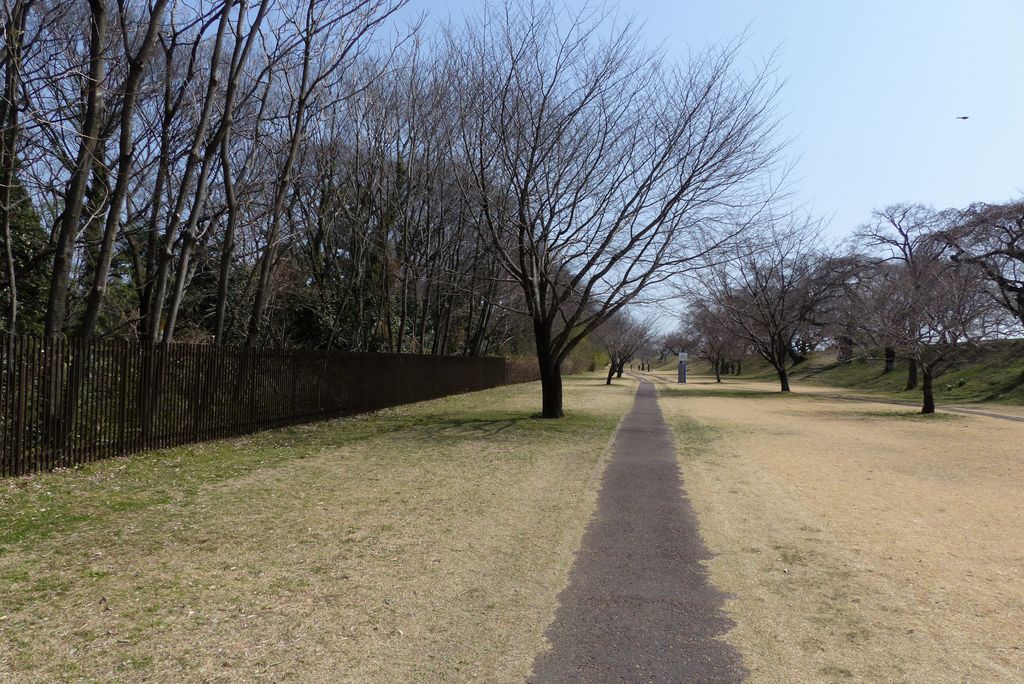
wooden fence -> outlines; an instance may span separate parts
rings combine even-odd
[[[119,455],[244,434],[277,427],[308,422],[503,385],[506,381],[506,364],[503,358],[276,350],[217,347],[191,344],[147,345],[119,340],[58,340],[50,342],[30,337],[0,335],[0,476],[17,475],[80,464]]]

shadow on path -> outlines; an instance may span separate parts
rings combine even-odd
[[[596,512],[588,527],[555,618],[547,633],[553,649],[537,656],[530,682],[735,682],[744,680],[745,671],[736,649],[718,638],[733,625],[720,610],[725,596],[711,586],[701,561],[710,557],[699,534],[695,515],[682,490],[674,445],[658,405],[653,384],[642,379],[633,408],[623,422],[615,439],[613,459],[605,471]]]

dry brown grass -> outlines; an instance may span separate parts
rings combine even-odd
[[[537,385],[504,388],[401,408],[379,414],[155,455],[110,461],[79,472],[48,475],[0,487],[0,516],[16,534],[0,545],[0,681],[522,681],[539,650],[591,510],[614,427],[631,404],[634,382],[603,389],[594,376],[566,380],[566,421],[531,420],[540,396]]]
[[[662,384],[661,407],[676,431],[685,486],[695,506],[707,544],[716,555],[709,564],[712,580],[734,596],[726,606],[737,627],[726,637],[740,649],[754,682],[846,681],[967,682],[1024,682],[1024,514],[1024,424],[966,415],[918,416],[913,409],[881,404],[841,402],[807,393],[789,396],[735,392],[743,386],[736,382],[719,389],[708,383],[679,388]],[[771,389],[759,384],[748,391]]]

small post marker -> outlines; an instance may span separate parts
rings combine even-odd
[[[685,352],[680,352],[678,359],[678,375],[677,384],[686,384],[687,368],[687,362],[688,354]]]

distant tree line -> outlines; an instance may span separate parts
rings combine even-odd
[[[828,346],[836,348],[840,361],[877,354],[885,359],[885,372],[892,372],[896,358],[907,360],[907,389],[922,389],[924,413],[934,412],[933,378],[962,346],[1007,337],[1019,337],[1024,329],[1024,202],[994,205],[978,204],[962,209],[935,210],[919,204],[897,204],[880,209],[843,246],[829,247],[822,238],[820,223],[793,215],[764,218],[731,255],[704,270],[686,292],[690,308],[679,331],[662,340],[663,349],[689,348],[719,371],[732,360],[754,353],[766,360],[777,373],[782,392],[789,391],[789,368],[805,361],[809,352]]]
[[[675,63],[646,45],[634,25],[599,7],[527,2],[485,6],[462,21],[401,31],[393,18],[407,0],[145,0],[3,0],[0,109],[0,324],[5,332],[86,338],[116,336],[163,343],[181,340],[226,344],[472,355],[530,350],[543,381],[543,416],[561,416],[561,368],[600,326],[657,287],[743,239],[741,216],[765,204],[767,175],[778,160],[772,65],[736,67],[738,43],[708,46]]]
[[[467,205],[452,154],[456,121],[444,64],[425,58],[415,36],[385,47],[373,36],[406,0],[252,0],[181,3],[97,0],[4,0],[0,161],[3,330],[52,336],[129,336],[148,341],[188,341],[480,355],[504,345],[524,327],[504,309],[516,291],[495,278],[495,264],[473,232],[474,214]]]
[[[829,344],[845,359],[881,351],[890,369],[898,356],[909,361],[908,387],[923,385],[925,410],[933,409],[931,379],[959,345],[1019,333],[1024,322],[1024,202],[939,211],[917,205],[887,206],[842,247],[825,246],[818,221],[778,212],[780,149],[773,63],[737,65],[739,42],[706,46],[675,62],[645,43],[635,25],[598,6],[513,1],[483,6],[460,21],[398,30],[394,18],[408,0],[86,0],[2,0],[0,60],[0,326],[4,332],[53,337],[128,337],[147,342],[196,341],[217,344],[451,354],[532,353],[543,385],[542,415],[562,416],[561,371],[580,350],[603,347],[615,372],[636,355],[650,356],[655,322],[635,314],[669,284],[686,280],[689,305],[685,330],[662,343],[664,353],[687,350],[708,361],[720,377],[755,352],[776,369],[783,392],[789,388],[788,368]]]

